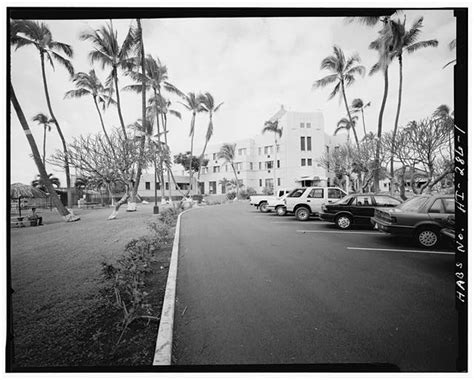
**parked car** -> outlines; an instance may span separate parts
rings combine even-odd
[[[452,246],[455,246],[455,216],[454,214],[450,214],[446,219],[443,224],[445,225],[445,228],[441,229],[440,234],[448,238]]]
[[[290,192],[293,189],[278,189],[275,195],[258,195],[250,196],[250,204],[258,208],[261,212],[265,213],[270,211],[267,206],[268,206],[268,202],[271,200],[275,200],[280,197]]]
[[[323,203],[331,203],[339,200],[347,194],[343,190],[337,187],[309,187],[307,188],[295,188],[284,200],[285,207],[287,212],[293,212],[298,220],[305,221],[309,219],[311,215],[319,215]]]
[[[387,195],[367,193],[357,193],[348,195],[340,200],[331,204],[324,204],[321,208],[320,218],[325,221],[334,222],[338,228],[345,230],[350,228],[354,225],[360,225],[371,226],[371,219],[374,215],[374,212],[376,208],[394,207],[402,203],[401,201],[391,196]]]
[[[431,248],[437,245],[439,241],[441,229],[445,228],[449,216],[455,214],[455,201],[453,195],[437,194],[439,195],[424,195],[416,196],[395,208],[387,210],[377,210],[371,221],[379,231],[396,235],[412,237],[421,247]]]
[[[274,211],[276,212],[278,216],[284,216],[288,213],[287,212],[286,206],[284,201],[287,197],[289,193],[286,193],[286,194],[273,200],[269,200],[267,206],[270,211]]]

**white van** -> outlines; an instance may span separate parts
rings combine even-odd
[[[337,187],[309,187],[305,188],[295,188],[284,200],[287,212],[293,212],[298,220],[305,221],[309,219],[311,215],[318,215],[321,209],[322,203],[331,203],[340,199],[347,195],[345,191]]]

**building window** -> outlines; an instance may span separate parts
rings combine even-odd
[[[161,184],[158,182],[156,182],[155,185],[157,190],[160,190],[161,188]]]
[[[277,160],[277,168],[280,168],[280,160]]]
[[[259,170],[262,170],[262,162],[259,162]]]
[[[307,145],[306,143],[307,151],[311,151],[312,150],[311,137],[308,136],[306,139],[307,139]]]
[[[258,149],[258,155],[261,155],[262,153],[262,149],[260,146]]]
[[[221,193],[224,194],[226,193],[226,185],[227,184],[223,183],[221,185]]]
[[[169,190],[169,184],[170,183],[166,182],[165,187],[166,190]]]
[[[247,149],[245,148],[241,148],[239,149],[238,150],[238,155],[246,155],[246,153]]]
[[[216,181],[210,181],[209,184],[209,193],[212,194],[216,194]]]
[[[265,179],[265,187],[269,188],[273,188],[273,178],[267,178],[269,179]]]
[[[262,187],[262,179],[259,179],[259,186]]]
[[[213,166],[213,173],[219,173],[220,171],[220,167],[218,166]]]
[[[300,143],[301,151],[305,151],[305,137],[301,136],[300,139]]]
[[[281,186],[281,182],[280,178],[277,178],[277,186]]]
[[[305,123],[300,123],[300,128],[304,128],[305,127]]]
[[[249,169],[252,170],[253,170],[253,164],[251,161],[249,164]]]
[[[302,158],[304,159],[301,159],[301,166],[306,166],[306,159]]]
[[[276,146],[276,152],[279,153],[280,151],[280,146],[278,143]]]
[[[273,146],[265,146],[264,149],[264,154],[272,154],[273,152]]]
[[[216,160],[217,158],[217,153],[213,153],[213,160]]]
[[[309,158],[307,160],[307,166],[312,166],[312,160],[313,159]]]
[[[235,163],[235,166],[236,170],[240,171],[241,169],[242,171],[242,162],[237,162],[239,163]]]
[[[146,190],[150,190],[150,182],[145,182],[145,188]]]
[[[273,167],[273,161],[266,161],[265,164],[265,168],[268,169],[272,169]]]
[[[311,128],[311,123],[306,123],[306,128]]]

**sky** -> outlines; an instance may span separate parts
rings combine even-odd
[[[313,82],[331,73],[320,69],[321,60],[332,53],[332,45],[340,46],[347,56],[358,53],[368,73],[363,77],[357,77],[355,83],[347,89],[348,102],[357,97],[372,103],[365,113],[367,130],[375,132],[383,91],[383,78],[381,72],[369,77],[368,72],[377,59],[377,52],[368,49],[369,43],[377,38],[378,27],[368,27],[355,23],[349,24],[342,18],[309,17],[305,18],[226,18],[148,19],[142,20],[146,53],[158,57],[168,68],[169,81],[184,92],[210,92],[218,103],[224,103],[214,117],[214,134],[209,144],[235,141],[260,134],[264,124],[283,104],[286,110],[303,112],[321,110],[324,116],[326,133],[332,134],[339,119],[346,116],[344,105],[338,98],[327,100],[332,87],[312,90]],[[407,25],[411,25],[419,15],[424,17],[420,40],[436,39],[440,42],[438,48],[426,48],[404,57],[403,78],[403,97],[399,125],[430,116],[439,105],[444,104],[453,107],[454,100],[453,65],[443,68],[446,63],[455,58],[455,52],[448,48],[448,43],[456,37],[456,21],[451,10],[412,10],[405,12]],[[99,119],[91,98],[64,99],[64,93],[74,87],[66,70],[55,64],[55,70],[47,66],[47,79],[53,109],[67,141],[79,136],[97,133],[101,130]],[[11,78],[14,89],[32,130],[37,144],[41,151],[44,129],[31,120],[38,112],[48,114],[42,81],[39,55],[34,47],[24,47],[11,53]],[[92,67],[88,59],[92,46],[90,42],[79,40],[79,33],[99,27],[109,20],[45,20],[55,40],[73,45],[74,53],[72,61],[76,71],[88,72]],[[30,183],[38,173],[26,138],[12,107],[10,138],[11,154],[11,182]],[[172,97],[174,108],[183,113],[182,120],[169,118],[169,142],[173,155],[190,149],[189,128],[191,115]],[[384,132],[393,129],[398,95],[398,65],[395,61],[389,68],[389,90],[383,125]],[[141,95],[121,91],[122,111],[127,126],[141,117]],[[197,116],[195,146],[203,146],[208,119],[206,113]],[[54,127],[47,135],[47,156],[61,148],[61,142]],[[110,107],[105,113],[104,118],[107,129],[120,126],[116,108]],[[121,43],[129,27],[134,20],[112,20]],[[65,186],[65,177],[60,169],[47,164],[47,173],[53,173]],[[94,69],[103,82],[108,72],[95,64]],[[119,86],[130,84],[129,79],[121,76]],[[364,132],[360,122],[357,128],[359,136]]]

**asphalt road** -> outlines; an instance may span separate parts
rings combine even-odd
[[[173,348],[173,363],[177,365],[351,363],[388,363],[396,365],[403,371],[454,371],[457,353],[457,314],[455,310],[453,270],[454,258],[448,245],[426,253],[406,239],[395,239],[370,229],[339,231],[333,225],[320,221],[298,222],[292,217],[279,217],[274,214],[261,214],[248,204],[236,203],[192,210],[182,216]]]

